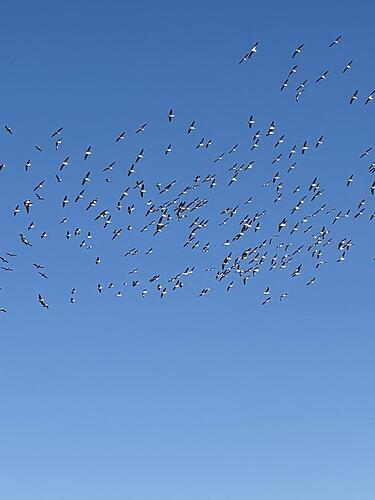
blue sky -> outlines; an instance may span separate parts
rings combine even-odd
[[[374,179],[366,170],[373,158],[358,159],[361,153],[373,144],[373,103],[362,105],[374,86],[372,23],[375,7],[368,1],[355,10],[349,2],[302,4],[298,2],[233,2],[222,7],[216,2],[64,2],[21,2],[4,6],[1,53],[2,122],[13,128],[14,134],[0,133],[0,160],[9,166],[0,173],[2,195],[0,205],[3,233],[0,252],[16,251],[15,272],[0,275],[0,304],[9,310],[0,317],[0,496],[9,500],[34,499],[188,500],[260,499],[372,499],[374,494],[374,376],[373,275],[375,251],[369,214],[375,211],[369,188]],[[141,147],[145,147],[144,176],[151,183],[178,180],[181,189],[198,174],[217,171],[221,184],[210,195],[206,216],[219,222],[218,210],[254,194],[254,211],[271,206],[274,192],[262,185],[279,170],[270,163],[275,154],[273,143],[285,132],[288,146],[308,140],[312,149],[294,173],[283,179],[288,190],[299,183],[305,188],[316,175],[326,190],[327,209],[355,208],[366,195],[366,217],[340,222],[331,229],[333,239],[352,238],[354,244],[345,263],[336,263],[337,249],[327,249],[330,264],[318,272],[315,285],[304,286],[316,271],[307,265],[299,281],[276,271],[270,283],[267,271],[245,287],[237,285],[229,293],[202,272],[162,300],[155,294],[144,299],[121,286],[134,266],[147,276],[156,268],[169,277],[189,265],[216,265],[228,251],[219,244],[208,255],[181,248],[187,229],[185,222],[167,229],[156,244],[148,233],[141,248],[155,247],[151,260],[119,257],[133,242],[126,233],[112,244],[103,229],[77,215],[73,200],[88,169],[94,177],[83,202],[86,206],[96,191],[108,203],[129,183],[125,172]],[[238,162],[250,160],[248,118],[253,113],[257,121],[254,132],[276,121],[278,128],[267,148],[256,152],[256,168],[235,187],[227,188],[230,160],[213,164],[213,159],[239,142]],[[21,246],[17,233],[27,233],[25,214],[14,219],[12,211],[41,179],[46,179],[45,200],[32,209],[37,227],[30,237],[37,248],[28,249]],[[96,248],[90,253],[64,238],[64,232],[77,226],[94,231]],[[292,65],[291,54],[298,44],[305,43],[294,82],[283,94],[279,89]],[[52,180],[62,159],[69,154],[73,160],[61,185]],[[211,226],[207,237],[222,242],[233,234],[224,227]],[[292,90],[305,78],[311,83],[297,105]],[[51,131],[64,126],[62,149],[54,151]],[[259,39],[258,53],[246,63],[237,65],[243,54]],[[284,214],[282,203],[275,213],[264,229],[272,231]],[[35,260],[45,265],[50,279],[43,281],[31,266]],[[211,151],[194,150],[202,136],[214,138]],[[104,182],[102,167],[117,160],[110,184]],[[116,288],[97,294],[96,284],[113,280]],[[272,302],[261,308],[265,286],[272,285]],[[51,309],[45,312],[37,302],[38,292],[47,298]],[[312,83],[326,68],[332,70],[327,80],[316,85]],[[84,165],[81,157],[90,143],[94,153]],[[69,305],[69,290],[77,287],[77,304]],[[360,101],[349,107],[348,99],[359,88]],[[64,213],[60,203],[67,192],[72,201]],[[170,107],[177,113],[172,128],[166,119]],[[198,291],[211,285],[213,292],[198,300]],[[118,145],[113,141],[125,129],[130,136]],[[193,119],[198,126],[192,137],[185,132]],[[313,143],[322,134],[326,142],[315,152]],[[147,130],[136,136],[131,132],[147,121]],[[340,74],[348,60],[354,59],[352,71]],[[66,228],[57,223],[65,214],[72,221]],[[173,142],[174,152],[165,159],[164,148]],[[345,180],[353,173],[356,180],[348,191]],[[337,47],[327,47],[339,34],[343,37]],[[31,173],[25,174],[24,163],[31,158]],[[49,232],[45,242],[38,242],[41,230]],[[288,299],[279,303],[278,295],[287,290]],[[95,266],[95,256],[102,256],[103,266]],[[284,206],[293,206],[303,190]],[[126,289],[122,298],[114,296],[119,288]],[[43,144],[43,154],[33,148]]]

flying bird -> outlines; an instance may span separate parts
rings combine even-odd
[[[329,69],[327,70],[322,74],[320,76],[316,81],[316,83],[321,82],[319,81],[325,80],[330,70]]]
[[[91,148],[93,147],[90,145],[85,152],[84,156],[84,160],[88,160],[87,159],[92,153]]]
[[[293,53],[292,58],[293,59],[299,54],[300,54],[304,46],[304,44],[299,45],[296,49],[295,49]]]
[[[351,104],[358,99],[358,94],[359,90],[357,89],[352,95],[350,99],[349,105],[350,104]]]
[[[115,141],[116,143],[124,139],[126,132],[124,131],[120,133],[117,137]]]
[[[343,73],[344,73],[350,69],[351,69],[351,66],[353,62],[353,60],[350,60],[346,65],[342,72]]]
[[[368,96],[365,102],[365,106],[366,105],[374,99],[375,90],[371,92]]]
[[[342,37],[342,35],[339,35],[336,39],[331,42],[333,43],[330,43],[329,47],[333,47],[333,46],[337,45]]]

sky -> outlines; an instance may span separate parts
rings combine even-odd
[[[17,252],[14,272],[0,274],[0,306],[8,309],[0,318],[0,497],[9,500],[100,500],[214,500],[255,498],[259,500],[372,499],[374,494],[375,443],[373,282],[375,247],[369,215],[374,209],[367,166],[373,158],[358,159],[362,152],[373,145],[374,103],[362,104],[374,87],[372,23],[375,7],[371,2],[316,2],[211,2],[91,1],[55,3],[22,1],[2,7],[0,162],[9,166],[0,173],[2,235],[0,253]],[[364,195],[370,207],[365,219],[338,223],[332,231],[333,238],[352,238],[353,246],[345,263],[336,263],[337,249],[328,250],[331,263],[318,273],[315,285],[305,287],[311,268],[299,282],[280,272],[272,278],[272,303],[261,306],[269,275],[261,272],[253,283],[229,290],[201,274],[162,300],[154,294],[144,298],[126,291],[120,299],[115,296],[120,282],[132,280],[127,270],[139,265],[147,276],[156,268],[172,276],[188,265],[213,264],[228,252],[221,245],[206,256],[181,246],[188,227],[184,222],[162,235],[149,261],[127,261],[108,252],[108,239],[90,222],[104,266],[95,266],[95,254],[82,250],[62,235],[84,221],[76,217],[73,203],[65,210],[73,225],[62,228],[58,222],[65,212],[48,201],[78,194],[81,177],[90,169],[106,203],[129,182],[125,170],[144,145],[144,177],[163,184],[177,178],[181,186],[192,182],[197,172],[217,172],[227,180],[230,161],[213,165],[211,160],[239,142],[238,161],[250,161],[248,118],[252,113],[263,131],[274,119],[279,127],[272,143],[284,132],[290,142],[314,141],[323,134],[326,142],[305,158],[291,185],[309,183],[316,175],[327,190],[327,208],[354,208]],[[214,220],[219,209],[254,194],[256,211],[272,204],[272,193],[261,184],[271,179],[277,168],[270,164],[275,152],[272,148],[257,152],[255,171],[232,189],[222,182],[205,213]],[[35,249],[22,248],[17,234],[27,232],[24,215],[14,218],[12,211],[41,179],[47,179],[46,200],[32,210],[38,226],[33,241],[44,228],[50,235]],[[291,66],[291,53],[304,42],[294,82],[284,93],[279,90]],[[59,163],[69,154],[73,160],[64,185],[53,181]],[[56,153],[49,135],[59,127],[64,127],[62,148]],[[292,89],[306,77],[311,83],[297,105]],[[212,151],[195,151],[195,146],[202,136],[213,138]],[[101,168],[115,159],[118,163],[109,182],[105,184]],[[37,259],[47,267],[49,280],[40,278],[30,264]],[[258,54],[240,66],[237,61],[259,40]],[[208,234],[222,242],[232,234],[214,225]],[[132,247],[127,234],[112,243],[117,252]],[[115,281],[115,288],[98,294],[95,285]],[[87,169],[81,158],[89,144],[94,148]],[[48,312],[37,303],[39,292],[50,302]],[[326,82],[312,83],[328,67],[331,72]],[[349,98],[357,88],[362,101],[349,106]],[[69,290],[77,287],[77,303],[69,304]],[[123,129],[130,137],[118,144],[113,141]],[[205,285],[213,288],[207,296],[198,299],[198,293]],[[176,113],[172,129],[166,118],[171,107]],[[353,58],[353,69],[343,76],[340,70]],[[186,128],[195,119],[198,129],[187,137]],[[356,177],[349,194],[345,180],[353,173]],[[129,133],[147,121],[144,135]],[[163,150],[171,142],[176,150],[166,158]],[[337,47],[327,47],[339,34],[343,37]],[[30,159],[33,165],[26,177],[23,164]],[[151,234],[146,235],[145,247],[155,245]],[[288,299],[280,302],[277,297],[287,289]],[[2,129],[5,124],[14,130],[11,136]],[[281,206],[273,224],[283,217]],[[33,145],[44,145],[42,154]]]

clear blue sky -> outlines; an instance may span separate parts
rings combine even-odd
[[[228,500],[374,499],[375,487],[374,321],[373,316],[374,278],[373,201],[369,190],[373,178],[366,169],[373,158],[358,159],[361,153],[373,144],[374,102],[365,107],[362,102],[375,87],[373,24],[375,6],[370,2],[251,2],[120,2],[9,2],[2,7],[0,160],[9,166],[0,173],[2,237],[0,254],[15,250],[14,272],[0,274],[0,304],[9,310],[0,316],[0,497],[9,500]],[[337,249],[329,249],[330,264],[318,271],[315,285],[304,286],[314,273],[312,265],[300,279],[275,271],[270,283],[268,271],[245,287],[237,285],[229,292],[202,273],[162,300],[155,294],[145,299],[126,289],[122,298],[115,297],[131,268],[144,265],[147,277],[155,267],[170,276],[190,265],[216,265],[228,251],[220,245],[207,256],[181,247],[187,224],[164,232],[157,246],[149,233],[141,248],[156,247],[150,261],[124,260],[119,254],[133,246],[127,233],[112,243],[102,229],[75,216],[73,199],[87,170],[94,176],[84,205],[97,193],[106,201],[129,183],[125,172],[141,147],[145,147],[144,178],[164,183],[179,178],[179,188],[191,183],[197,173],[219,172],[223,179],[206,213],[213,221],[218,210],[254,195],[257,211],[272,205],[273,190],[260,187],[279,170],[272,165],[273,145],[256,155],[256,168],[237,185],[227,189],[229,161],[213,165],[211,160],[239,142],[238,162],[251,161],[249,136],[259,129],[265,130],[273,119],[279,126],[269,145],[285,132],[288,146],[308,140],[311,148],[292,181],[283,178],[288,190],[300,182],[304,189],[317,176],[325,189],[327,208],[355,210],[363,196],[368,201],[364,218],[340,221],[332,231],[332,238],[352,238],[354,244],[345,263],[336,263]],[[32,219],[11,214],[41,179],[46,179],[45,201],[35,205]],[[78,248],[76,240],[65,240],[64,233],[81,225],[98,236],[91,254]],[[304,42],[303,53],[295,59],[299,71],[285,93],[279,90],[290,69],[293,49]],[[69,154],[73,161],[61,186],[52,180],[62,159]],[[67,192],[72,199],[66,213],[72,222],[66,228],[57,223],[64,215],[60,203]],[[63,146],[55,153],[49,134],[63,125]],[[311,85],[296,105],[292,89],[306,78]],[[232,234],[213,225],[209,236],[221,243]],[[238,65],[241,56],[258,40],[258,53],[248,62]],[[271,218],[272,232],[294,202],[290,201]],[[212,151],[194,151],[202,136],[213,139]],[[105,183],[101,169],[117,160],[111,183]],[[37,248],[27,249],[19,243],[18,232],[30,235]],[[50,279],[40,278],[32,267],[34,260],[45,265]],[[260,307],[267,284],[275,291],[270,304]],[[96,283],[114,281],[116,288],[97,294]],[[37,303],[38,292],[51,304],[48,312]],[[83,165],[82,154],[91,143],[94,154]],[[130,138],[115,145],[114,138],[125,129]],[[77,304],[69,305],[69,290],[77,287]],[[171,129],[166,118],[171,106],[177,114]],[[24,225],[35,217],[37,226],[31,236]],[[349,107],[348,99],[359,88],[360,101]],[[247,120],[252,113],[258,122],[249,135]],[[188,138],[186,128],[194,118],[198,129]],[[131,132],[147,121],[148,129],[136,137]],[[326,81],[312,84],[328,68],[332,71]],[[210,285],[213,293],[198,299],[198,291]],[[326,138],[319,151],[312,151],[320,134]],[[164,149],[171,142],[176,152],[164,159]],[[31,158],[33,167],[26,177],[23,164]],[[340,73],[350,59],[354,59],[352,71]],[[356,179],[348,191],[345,180],[353,173]],[[327,45],[340,34],[343,38],[335,48]],[[104,260],[100,268],[93,263],[98,253]],[[277,297],[287,289],[288,299],[280,303]],[[49,232],[45,241],[39,242],[41,230]],[[13,128],[13,136],[3,130],[5,124]],[[113,261],[108,247],[117,249]],[[40,144],[44,149],[41,154],[33,148]],[[258,237],[251,232],[249,246]]]

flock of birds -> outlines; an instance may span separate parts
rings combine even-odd
[[[124,271],[128,278],[119,280],[99,278],[91,286],[100,295],[111,289],[116,297],[126,296],[132,290],[142,298],[153,294],[161,299],[185,286],[192,276],[200,275],[200,286],[195,288],[196,296],[203,297],[221,285],[227,293],[236,286],[247,286],[261,274],[271,282],[271,273],[278,269],[285,274],[285,288],[274,297],[271,283],[261,289],[259,303],[264,306],[274,300],[284,301],[288,296],[288,287],[291,280],[301,278],[308,287],[315,283],[322,268],[332,262],[338,264],[344,263],[354,243],[349,235],[336,235],[335,228],[344,221],[375,220],[375,212],[368,208],[375,193],[375,161],[370,162],[368,169],[369,182],[365,192],[349,206],[341,209],[330,207],[326,189],[315,174],[304,184],[293,184],[294,171],[305,158],[320,151],[325,141],[323,135],[294,144],[274,121],[258,129],[255,115],[250,115],[246,125],[251,143],[241,148],[248,155],[255,155],[259,147],[272,154],[269,164],[274,171],[253,194],[226,207],[223,194],[246,182],[247,175],[256,167],[256,156],[244,162],[235,161],[240,148],[239,143],[210,157],[208,164],[210,171],[196,174],[188,185],[181,185],[175,177],[165,182],[147,180],[144,165],[146,146],[140,148],[121,175],[127,179],[126,185],[118,191],[118,182],[111,184],[113,172],[119,169],[117,160],[99,169],[95,164],[95,145],[82,148],[81,160],[73,159],[65,150],[63,126],[50,133],[50,148],[56,151],[56,168],[50,178],[40,179],[31,185],[27,197],[19,201],[9,212],[8,216],[22,218],[22,229],[11,249],[5,247],[0,255],[1,281],[16,274],[19,258],[25,259],[41,280],[35,298],[44,309],[50,309],[50,301],[44,290],[46,280],[53,280],[40,257],[44,243],[49,237],[49,231],[43,227],[43,216],[51,217],[55,209],[60,215],[55,224],[57,237],[64,239],[77,251],[83,251],[96,269],[115,254],[123,260],[124,269],[129,261],[138,263]],[[196,137],[199,128],[195,119],[185,125],[184,134],[189,139],[188,148],[210,152],[216,148],[215,138]],[[168,267],[162,245],[173,246],[174,261],[179,254],[189,260],[175,273],[160,272],[160,267]],[[292,66],[281,86],[281,92],[288,87],[298,70],[296,62],[303,52],[304,44],[299,44],[291,54]],[[114,145],[125,142],[130,134],[146,138],[149,128],[148,123],[142,123],[134,132],[122,131],[112,139]],[[257,56],[259,45],[256,41],[238,62],[242,64]],[[76,303],[80,292],[73,282],[66,292],[67,302]],[[294,88],[297,103],[308,87],[306,79]],[[173,128],[177,119],[173,108],[164,114],[167,125]],[[218,185],[224,187],[216,199],[219,210],[206,212],[215,197]],[[103,182],[111,187],[113,199],[109,204],[103,195]],[[173,156],[175,148],[172,142],[162,148],[162,157]],[[358,154],[358,160],[367,160],[373,151],[371,146]],[[326,68],[312,84],[319,84],[328,78],[330,70]],[[24,175],[32,176],[33,160],[27,160],[24,165]],[[144,262],[156,253],[152,271],[147,274]],[[349,191],[357,174],[353,173],[342,181]],[[14,138],[18,133],[10,125],[4,125],[4,134]],[[359,99],[359,90],[355,90],[347,99],[350,106]],[[363,101],[366,106],[374,100],[375,90],[366,95]],[[6,296],[6,287],[0,282],[1,306]],[[343,75],[352,69],[353,59],[342,68]],[[341,40],[340,35],[329,44],[329,49],[337,46]],[[0,163],[0,175],[7,171],[8,162]],[[36,154],[44,154],[45,146],[35,145]],[[49,196],[48,189],[52,182],[56,187],[52,191],[60,194]],[[75,174],[70,177],[72,165],[79,161],[82,167],[74,166]],[[0,309],[5,314],[8,309],[5,303]],[[99,248],[110,257],[99,255]],[[167,233],[171,234],[168,240],[162,238]],[[210,262],[211,254],[217,260]],[[177,242],[182,233],[183,241]],[[108,272],[113,272],[113,264]]]

